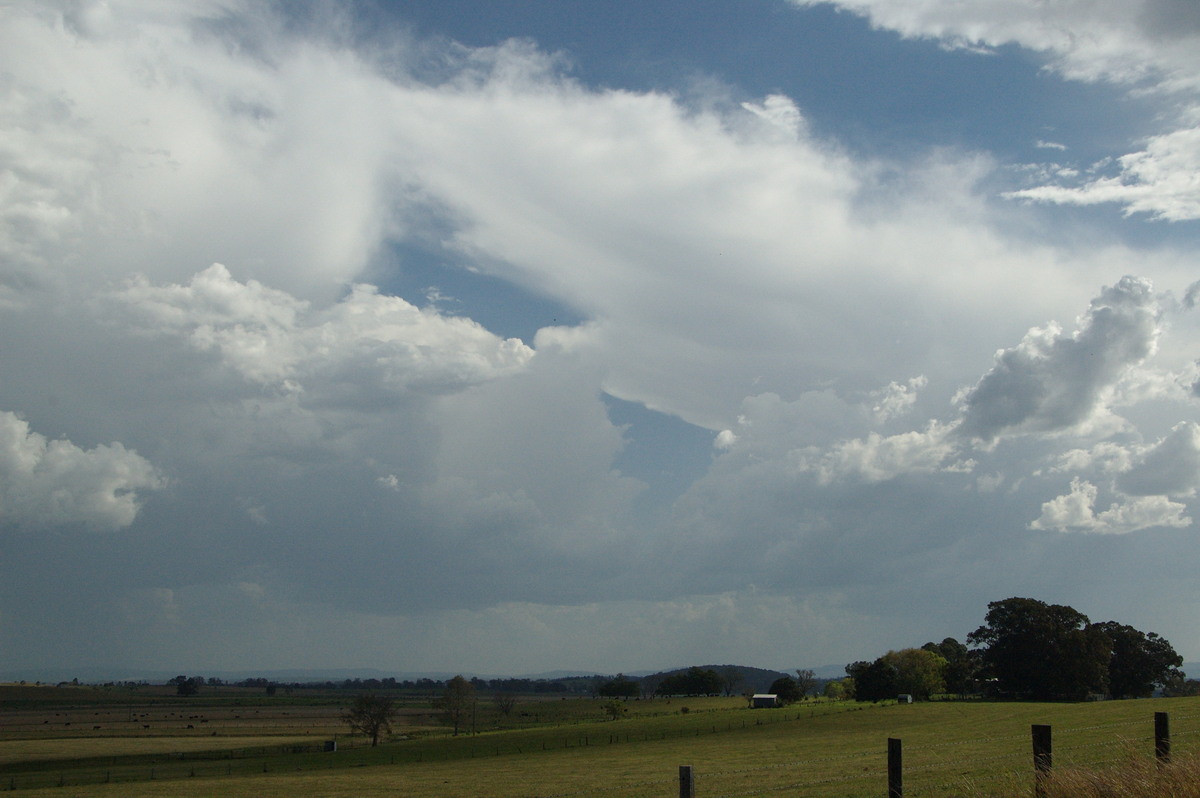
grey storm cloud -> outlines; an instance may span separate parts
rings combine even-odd
[[[1106,394],[1130,367],[1138,364],[1153,352],[1159,331],[1159,308],[1148,280],[1127,276],[1094,299],[1075,332],[1067,335],[1055,324],[1031,330],[1018,346],[998,352],[993,368],[963,397],[964,416],[958,433],[987,441],[1011,432],[1050,432],[1069,428],[1088,420],[1102,404]]]
[[[1123,492],[1135,495],[1165,494],[1175,496],[1193,496],[1200,485],[1200,427],[1194,422],[1182,422],[1174,427],[1170,434],[1160,441],[1149,450],[1142,461],[1120,476],[1116,484]]]

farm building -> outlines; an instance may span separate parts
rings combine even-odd
[[[771,708],[779,706],[778,696],[775,694],[754,694],[752,697],[752,708]]]

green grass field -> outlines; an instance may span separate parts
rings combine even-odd
[[[1055,770],[1153,761],[1153,713],[1170,713],[1174,757],[1182,760],[1200,754],[1200,698],[1070,704],[1003,703],[951,701],[909,705],[808,702],[781,709],[749,710],[741,698],[632,701],[626,718],[605,721],[601,700],[580,698],[521,700],[510,716],[501,716],[481,701],[475,727],[489,731],[453,738],[431,721],[428,697],[408,697],[395,738],[373,750],[333,724],[302,732],[294,723],[298,711],[308,724],[337,717],[337,695],[300,705],[284,700],[260,705],[255,734],[233,725],[235,713],[245,719],[246,706],[233,697],[202,696],[185,703],[156,697],[154,709],[178,714],[181,707],[210,721],[203,732],[170,726],[155,734],[121,735],[104,728],[60,733],[38,727],[36,711],[61,719],[65,704],[53,704],[0,711],[0,789],[65,796],[497,796],[611,796],[618,798],[677,796],[679,765],[694,768],[697,798],[724,796],[885,796],[887,738],[903,740],[906,795],[1030,795],[1033,782],[1030,725],[1053,726]],[[77,703],[71,712],[101,712],[99,700]],[[340,750],[323,754],[319,746],[336,732]],[[126,697],[122,713],[149,714]],[[22,712],[20,726],[7,722]]]

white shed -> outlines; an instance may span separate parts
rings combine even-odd
[[[779,705],[777,694],[754,694],[752,697],[752,708],[773,708]]]

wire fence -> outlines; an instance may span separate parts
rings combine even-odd
[[[65,762],[53,760],[20,763],[20,771],[0,775],[0,790],[8,791],[103,784],[258,774],[286,769],[291,770],[303,769],[301,762],[307,762],[308,769],[317,769],[319,759],[337,747],[329,741],[321,740],[205,751],[160,753],[131,756],[97,756]],[[334,761],[326,757],[325,768],[334,767]]]
[[[377,749],[342,738],[335,747],[325,740],[219,750],[90,758],[81,760],[23,763],[19,772],[0,773],[0,792],[55,787],[243,776],[275,772],[324,771],[359,766],[435,761],[434,748],[393,746]],[[884,796],[889,792],[889,750],[883,746],[753,766],[719,768],[687,766],[689,786],[680,775],[665,771],[661,777],[541,794],[539,798],[632,798],[685,795],[689,798],[730,798],[782,795]],[[1026,732],[904,746],[903,795],[988,794],[990,787],[1032,782],[1035,765]],[[1114,756],[1154,758],[1158,743],[1148,720],[1132,720],[1087,726],[1055,727],[1054,766],[1083,767],[1114,761]],[[518,741],[462,739],[458,758],[499,756],[558,748],[606,746],[700,736],[800,719],[803,713],[791,719],[780,715],[744,723],[698,724],[691,728],[630,734],[598,733],[551,738],[547,735]],[[1171,739],[1184,741],[1190,751],[1200,750],[1200,714],[1174,714]]]
[[[1038,784],[1036,742],[1030,747],[1031,734],[1020,734],[963,739],[903,748],[902,782],[892,782],[892,746],[817,759],[800,760],[763,767],[732,770],[695,770],[685,765],[676,781],[680,798],[732,798],[775,795],[901,796],[989,795],[989,787],[1000,789]],[[1165,726],[1166,713],[1155,713],[1164,723],[1135,720],[1096,725],[1053,729],[1055,737],[1068,744],[1057,743],[1052,747],[1055,767],[1094,767],[1137,759],[1165,762],[1163,747],[1169,753],[1172,739],[1200,737],[1199,715],[1176,715],[1173,720],[1188,727],[1168,733],[1165,741],[1160,735]],[[800,773],[833,760],[842,763],[840,776],[777,781],[766,777],[780,770]],[[965,758],[953,755],[964,748],[1009,747],[1002,753],[981,755],[975,751]],[[741,787],[731,786],[732,776],[748,777],[756,783]]]
[[[848,798],[901,795],[919,798],[950,795],[1026,794],[1038,783],[1030,732],[1017,734],[961,739],[904,748],[903,787],[895,790],[889,778],[889,749],[881,745],[877,750],[854,751],[836,755],[793,760],[756,767],[712,769],[681,766],[679,775],[584,790],[551,793],[541,798],[676,796],[683,798],[743,798],[774,795],[833,796]],[[1146,719],[1076,727],[1055,727],[1054,764],[1059,767],[1093,767],[1137,757],[1154,761],[1161,740],[1148,730],[1156,727]],[[1171,733],[1172,739],[1200,737],[1200,715],[1177,715],[1172,718],[1182,728]],[[990,754],[979,754],[979,749],[1008,749]],[[805,776],[806,771],[828,774],[832,769],[838,774]],[[958,755],[965,749],[974,749],[966,757]]]

